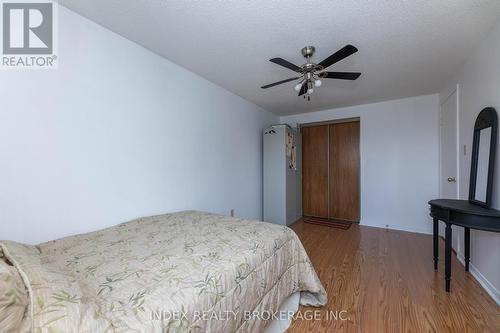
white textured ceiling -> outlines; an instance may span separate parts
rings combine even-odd
[[[231,1],[147,0],[58,0],[61,4],[131,40],[268,110],[282,115],[419,95],[437,92],[459,64],[463,62],[500,17],[500,0],[329,0],[317,1],[235,0]],[[348,43],[357,47],[359,52],[329,68],[332,71],[360,71],[363,75],[356,81],[326,80],[310,102],[298,97],[292,82],[264,90],[260,89],[261,85],[295,76],[293,72],[268,61],[272,57],[280,57],[299,65],[304,62],[299,50],[306,45],[314,45],[317,49],[314,61],[319,62]]]

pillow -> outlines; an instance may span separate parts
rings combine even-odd
[[[27,291],[23,281],[17,270],[14,266],[8,264],[2,256],[2,252],[0,248],[0,332],[11,333],[22,331],[22,323],[26,312],[28,308],[29,300]]]

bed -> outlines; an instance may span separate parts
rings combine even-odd
[[[274,318],[268,315],[278,311],[293,295],[302,305],[321,306],[326,303],[326,293],[299,239],[290,228],[271,224],[194,211],[186,211],[177,213],[141,218],[99,231],[56,240],[34,246],[8,241],[0,241],[0,288],[9,292],[0,295],[0,332],[242,332],[264,332]]]

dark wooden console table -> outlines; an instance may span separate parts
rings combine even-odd
[[[483,207],[469,203],[469,201],[465,200],[439,199],[429,201],[430,209],[430,214],[433,219],[433,239],[434,261],[434,270],[438,269],[439,244],[438,241],[439,232],[438,225],[440,220],[446,224],[445,235],[445,271],[446,291],[450,292],[451,270],[451,257],[452,225],[464,227],[464,239],[465,247],[464,251],[465,263],[465,270],[469,272],[470,252],[470,229],[474,229],[495,232],[500,232],[500,211]]]

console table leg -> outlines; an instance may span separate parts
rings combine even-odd
[[[450,291],[451,273],[451,252],[452,230],[451,225],[450,223],[446,223],[445,236],[445,273],[446,291],[448,292]]]
[[[465,269],[468,273],[469,272],[470,252],[470,228],[466,227],[464,229],[464,233],[465,257]]]
[[[438,268],[439,245],[439,221],[437,218],[433,218],[433,249],[434,265],[434,269],[437,270]]]

